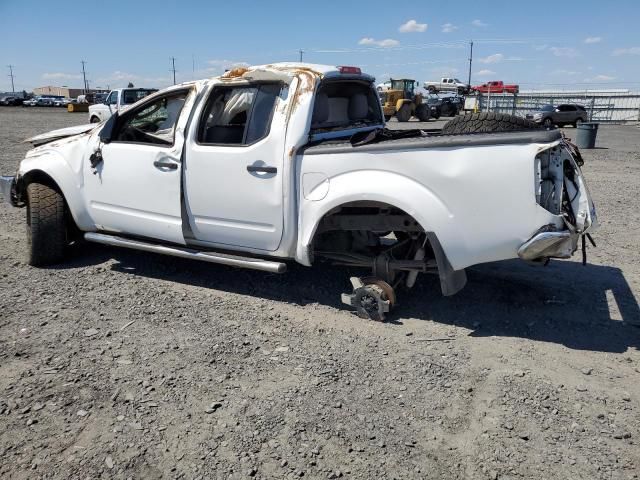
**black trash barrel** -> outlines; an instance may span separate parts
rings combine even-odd
[[[590,149],[595,148],[596,139],[599,123],[589,123],[585,122],[578,125],[577,127],[576,144],[579,148],[584,149]]]

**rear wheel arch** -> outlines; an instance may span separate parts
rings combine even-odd
[[[335,215],[339,215],[343,212],[347,213],[350,209],[355,211],[362,210],[364,215],[371,214],[366,211],[379,209],[381,215],[397,215],[402,217],[402,226],[398,229],[383,231],[368,229],[363,231],[376,236],[390,238],[387,234],[393,232],[397,241],[402,241],[412,236],[421,242],[423,237],[427,248],[437,263],[442,293],[447,296],[457,293],[466,283],[466,277],[464,270],[454,271],[436,233],[426,229],[416,217],[394,203],[379,201],[365,201],[357,200],[343,203],[328,210],[321,216],[316,225],[310,241],[307,246],[310,266],[314,261],[314,251],[317,246],[322,246],[323,234],[339,233],[329,238],[330,244],[338,249],[341,245],[351,249],[356,243],[348,244],[350,236],[338,234],[346,231],[341,229],[329,230],[321,230],[321,226],[326,219]]]
[[[386,205],[404,212],[416,220],[425,232],[433,232],[437,234],[447,251],[451,248],[457,251],[463,235],[451,221],[452,216],[446,204],[430,190],[403,175],[373,170],[347,173],[330,179],[330,188],[327,196],[321,201],[303,201],[299,211],[300,218],[295,258],[300,264],[311,266],[311,252],[312,242],[324,216],[343,206],[363,201]],[[375,194],[370,190],[370,185],[377,185]],[[418,204],[420,209],[416,210]]]

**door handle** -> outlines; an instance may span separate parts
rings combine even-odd
[[[277,173],[277,169],[276,167],[264,166],[258,166],[250,165],[246,167],[248,172],[253,173],[273,173],[273,174]]]
[[[166,160],[157,160],[153,162],[154,166],[161,169],[175,170],[178,168],[178,164],[172,161]]]

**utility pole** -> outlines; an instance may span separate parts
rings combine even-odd
[[[171,57],[172,61],[172,65],[173,79],[173,83],[175,86],[176,82],[176,76],[175,61],[175,57]]]
[[[471,72],[472,68],[473,50],[473,41],[470,41],[470,51],[469,64],[468,81],[468,85],[471,86]]]
[[[9,71],[10,69],[10,74],[8,75],[11,79],[12,91],[13,94],[15,91],[14,83],[14,79],[13,70],[12,72],[13,65],[8,65]]]
[[[303,60],[303,55],[304,51],[303,49],[299,49],[299,61],[302,62]]]
[[[83,59],[81,62],[82,66],[83,82],[84,80],[83,94],[86,94],[88,89],[86,77],[85,65],[86,63]]]

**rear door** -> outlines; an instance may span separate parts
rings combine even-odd
[[[284,144],[286,125],[284,115],[274,113],[285,111],[288,100],[287,91],[280,83],[259,83],[261,84],[213,85],[203,108],[189,133],[184,176],[185,203],[192,235],[197,241],[220,245],[227,245],[274,252],[279,247],[283,229],[283,194]]]

